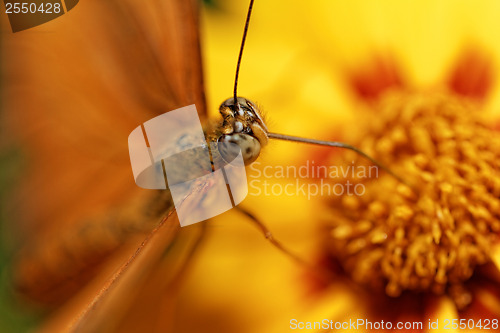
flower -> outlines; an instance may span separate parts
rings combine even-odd
[[[500,185],[498,157],[500,153],[500,134],[480,120],[475,105],[468,105],[453,94],[406,93],[402,96],[391,96],[382,102],[378,114],[378,120],[358,141],[363,150],[372,152],[381,160],[399,173],[413,185],[413,189],[385,174],[375,179],[365,180],[366,192],[359,196],[343,196],[332,200],[331,207],[334,214],[326,223],[330,239],[326,241],[332,256],[338,259],[351,279],[372,289],[383,288],[388,296],[397,297],[407,290],[424,292],[451,297],[459,310],[465,309],[475,296],[464,286],[479,266],[494,262],[490,254],[499,239],[500,223]]]

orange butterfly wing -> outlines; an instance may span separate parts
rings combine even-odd
[[[47,278],[71,264],[60,259],[60,251],[69,251],[71,255],[91,250],[100,244],[79,243],[77,238],[56,246],[59,235],[68,233],[90,216],[104,214],[111,207],[119,207],[131,197],[149,195],[135,185],[130,167],[127,144],[127,136],[138,125],[161,113],[195,103],[202,119],[206,113],[199,41],[197,3],[193,0],[141,1],[127,0],[107,1],[90,0],[80,3],[67,14],[44,25],[18,33],[10,33],[6,18],[2,19],[3,40],[2,82],[4,95],[2,121],[6,126],[2,134],[2,148],[19,149],[23,157],[19,179],[8,207],[10,231],[19,239],[19,248],[28,248],[31,262],[18,274],[36,277],[36,273]],[[32,296],[42,301],[59,302],[70,296],[82,284],[71,277],[72,286],[44,281],[33,281],[43,286],[59,288],[58,293],[53,290],[34,290]],[[101,270],[99,251],[92,258],[86,258],[82,265],[91,263],[97,271]],[[83,266],[82,274],[84,281],[98,273]],[[116,256],[122,260],[130,254],[130,249]],[[44,267],[35,266],[40,258],[43,262]]]
[[[127,1],[86,1],[67,14],[40,27],[14,34],[4,33],[4,80],[6,136],[9,140],[21,140],[23,149],[27,154],[26,171],[22,176],[24,185],[20,191],[19,204],[22,208],[22,227],[29,227],[30,234],[39,222],[46,228],[47,224],[58,224],[60,220],[71,220],[89,209],[106,205],[135,187],[131,174],[127,146],[127,136],[136,126],[158,114],[194,103],[201,113],[206,114],[202,82],[201,61],[197,31],[197,16],[194,1],[167,1],[151,3],[131,0]]]

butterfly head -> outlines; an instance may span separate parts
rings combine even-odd
[[[268,141],[268,130],[260,112],[256,105],[248,99],[242,97],[238,97],[236,102],[232,97],[222,103],[219,110],[223,118],[223,122],[220,128],[221,135],[218,139],[218,143],[229,143],[232,145],[219,145],[219,151],[223,159],[229,162],[233,159],[236,153],[231,147],[239,147],[238,152],[241,151],[245,165],[248,165],[255,161],[259,155],[262,147],[266,145]]]

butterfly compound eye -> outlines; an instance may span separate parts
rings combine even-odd
[[[240,115],[244,115],[245,111],[248,112],[255,113],[256,107],[254,103],[247,99],[243,97],[237,97],[237,104],[232,96],[223,102],[220,107],[221,113],[223,109],[224,110],[231,113],[232,116]]]
[[[236,133],[231,135],[222,135],[219,139],[218,149],[221,156],[225,162],[230,163],[237,157],[240,152],[241,152],[245,165],[249,165],[257,159],[260,153],[261,147],[260,143],[256,138],[251,135],[242,133]]]
[[[238,155],[241,152],[245,165],[249,165],[256,160],[260,153],[261,147],[266,145],[268,140],[267,133],[267,129],[258,109],[252,101],[242,97],[238,97],[237,102],[231,97],[224,101],[221,105],[219,110],[223,118],[220,128],[221,135],[218,140],[219,145],[218,149],[222,157],[227,163],[231,163]]]

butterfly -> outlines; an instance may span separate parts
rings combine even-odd
[[[151,194],[137,189],[131,177],[126,137],[135,126],[159,114],[195,103],[202,119],[206,118],[206,111],[198,30],[198,5],[196,1],[168,1],[145,3],[137,1],[92,1],[77,6],[72,12],[36,28],[13,34],[3,24],[4,64],[5,102],[3,143],[23,157],[17,166],[21,170],[8,207],[10,214],[9,229],[12,238],[18,240],[12,246],[15,253],[11,275],[16,290],[29,299],[53,309],[69,299],[78,302],[74,294],[84,286],[90,289],[81,292],[80,308],[85,308],[116,270],[125,263],[169,211],[164,210],[169,200],[151,201]],[[176,271],[181,270],[200,229],[196,227],[180,232],[177,223],[171,223],[165,230],[156,256],[145,257],[156,263],[175,241],[181,244],[173,252],[178,254]],[[134,263],[134,274],[145,274],[148,270]],[[166,284],[175,283],[175,274],[164,274]],[[160,265],[153,275],[168,268]],[[121,295],[118,303],[125,304]]]
[[[156,193],[147,193],[136,188],[131,178],[125,137],[139,124],[159,114],[195,103],[203,121],[207,119],[198,28],[197,3],[193,1],[167,1],[146,3],[128,0],[82,3],[71,13],[35,29],[5,37],[6,69],[2,79],[6,84],[6,102],[7,142],[20,146],[19,150],[24,159],[19,163],[21,179],[10,207],[17,223],[13,228],[19,243],[13,282],[21,292],[40,302],[57,306],[71,297],[71,306],[66,306],[47,325],[47,329],[67,324],[68,313],[83,313],[72,325],[86,331],[105,328],[110,330],[127,325],[126,316],[132,303],[137,307],[143,302],[149,303],[161,296],[160,290],[179,284],[178,278],[204,237],[205,225],[179,230],[168,198]],[[223,131],[213,140],[227,140],[245,144],[256,138],[277,139],[343,147],[363,153],[346,144],[317,141],[269,132],[255,104],[245,99],[237,99],[237,76],[233,95],[225,103],[226,117],[222,125]],[[236,116],[243,109],[256,116],[240,130]],[[150,314],[138,311],[132,323],[145,323]],[[158,301],[165,308],[172,307],[173,299]],[[210,191],[205,183],[192,191]],[[130,293],[131,289],[141,290],[141,295]],[[71,296],[85,286],[79,297]],[[249,132],[253,139],[241,140]],[[164,255],[173,259],[161,260]],[[149,282],[164,280],[154,285]]]

